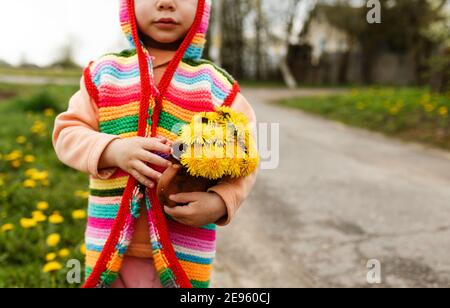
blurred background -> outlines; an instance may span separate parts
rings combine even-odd
[[[262,142],[268,167],[260,170],[257,184],[232,224],[220,230],[213,287],[450,287],[450,152],[450,0],[328,0],[213,0],[214,8],[204,57],[213,60],[240,81],[243,93],[253,106],[260,122],[259,135],[270,135],[269,141]],[[61,164],[57,159],[51,144],[54,117],[66,109],[71,95],[77,91],[83,67],[103,54],[128,48],[119,25],[117,1],[103,0],[1,1],[0,38],[0,228],[0,287],[79,287],[66,281],[67,259],[83,259],[84,249],[83,238],[88,190],[88,177]]]

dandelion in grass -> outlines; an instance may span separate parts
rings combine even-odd
[[[49,203],[45,201],[41,201],[37,203],[36,208],[41,211],[44,211],[48,209],[49,207]]]
[[[449,112],[447,107],[443,106],[444,107],[440,107],[438,111],[439,115],[442,117],[447,117]]]
[[[53,261],[55,260],[57,256],[56,253],[48,253],[45,258],[46,261],[48,262]]]
[[[16,141],[17,143],[22,144],[26,143],[27,140],[25,136],[18,136],[16,139]]]
[[[69,249],[61,249],[58,253],[59,257],[64,258],[68,257],[70,254],[70,253]]]
[[[58,271],[62,269],[62,265],[59,262],[53,261],[49,262],[43,267],[43,272],[45,273],[49,273]]]
[[[28,179],[23,182],[23,186],[26,188],[32,188],[36,187],[36,183],[35,181],[31,179]]]
[[[30,229],[36,227],[38,222],[31,218],[21,218],[19,222],[22,228],[26,229]]]
[[[80,246],[80,253],[83,253],[81,254],[86,255],[86,246],[87,245],[83,244]]]
[[[72,218],[76,220],[80,220],[86,218],[86,211],[84,210],[76,210],[72,212]]]
[[[24,161],[27,163],[33,163],[35,161],[35,157],[32,155],[27,155],[24,157]]]
[[[56,212],[51,215],[50,215],[48,219],[51,224],[61,224],[64,220],[63,216],[60,215],[59,212]]]
[[[58,245],[61,239],[61,236],[59,234],[55,233],[52,234],[51,234],[47,237],[47,241],[46,242],[48,247],[54,247]]]
[[[9,223],[2,225],[0,229],[2,233],[3,232],[4,233],[12,231],[14,229],[14,225],[10,223]]]
[[[33,219],[37,222],[39,222],[37,223],[43,222],[47,220],[47,216],[45,215],[44,214],[42,211],[38,210],[39,211],[33,211],[32,214],[32,219]]]

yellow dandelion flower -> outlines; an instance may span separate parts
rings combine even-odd
[[[40,210],[38,211],[33,211],[32,213],[32,217],[35,221],[39,223],[39,222],[43,222],[46,221],[47,217],[48,216],[44,215]]]
[[[86,255],[86,246],[87,245],[83,244],[80,246],[80,252],[84,255]]]
[[[56,253],[48,253],[45,258],[45,259],[47,262],[52,261],[54,261],[55,260],[57,256]]]
[[[42,201],[38,202],[36,207],[37,207],[38,210],[43,211],[47,210],[49,207],[49,203],[45,201]]]
[[[52,233],[54,234],[50,234],[47,238],[47,242],[46,240],[48,246],[50,247],[54,247],[58,245],[61,239],[61,236],[59,234],[55,233]]]
[[[21,164],[22,163],[18,160],[13,161],[11,162],[11,166],[14,168],[19,168]]]
[[[70,253],[69,249],[61,249],[58,253],[58,254],[61,258],[65,258],[69,256],[70,254]]]
[[[216,112],[220,114],[224,122],[230,122],[236,124],[244,124],[244,125],[248,123],[248,118],[242,112],[238,112],[226,106],[223,106],[216,109]]]
[[[193,130],[190,125],[186,125],[182,127],[178,140],[185,144],[190,145],[194,143],[193,132]]]
[[[447,117],[449,113],[448,108],[444,106],[442,107],[440,107],[438,111],[439,115],[442,117]]]
[[[89,197],[89,191],[78,190],[74,192],[74,195],[77,197],[84,199],[88,199]]]
[[[435,107],[433,104],[427,103],[429,104],[425,104],[424,108],[426,112],[430,113],[434,111]]]
[[[248,157],[243,164],[241,172],[241,176],[244,177],[245,177],[253,173],[257,168],[259,164],[259,157]]]
[[[38,120],[33,123],[33,125],[30,130],[33,133],[37,134],[41,134],[45,129],[45,124],[42,122]]]
[[[32,155],[27,155],[24,157],[24,161],[28,163],[31,163],[35,161],[35,157]]]
[[[32,177],[34,173],[39,172],[38,170],[34,168],[29,168],[31,169],[27,169],[25,172],[25,175],[28,177]]]
[[[64,220],[64,219],[60,214],[56,212],[49,216],[49,219],[48,219],[51,224],[61,224]]]
[[[50,117],[54,115],[55,114],[55,110],[51,108],[48,108],[44,110],[44,114],[45,116]]]
[[[396,115],[398,114],[400,109],[396,106],[394,106],[389,109],[389,113],[392,115]]]
[[[43,267],[43,272],[46,273],[48,273],[58,271],[62,269],[62,265],[58,262],[52,261],[48,263]]]
[[[43,181],[47,179],[49,174],[48,171],[36,171],[31,175],[31,179],[35,180],[36,181]]]
[[[76,210],[72,212],[72,215],[73,219],[79,220],[82,219],[86,218],[86,211],[84,210]]]
[[[30,218],[21,218],[20,220],[20,224],[24,229],[28,229],[36,227],[37,223],[34,219]]]
[[[16,139],[16,141],[17,143],[22,144],[26,143],[27,140],[25,136],[18,136]]]
[[[27,188],[34,188],[36,186],[36,182],[35,181],[31,179],[28,179],[23,182],[23,186]]]
[[[225,156],[224,149],[219,147],[213,146],[204,146],[203,151],[203,157],[184,157],[182,154],[181,161],[182,165],[186,167],[191,175],[211,179],[217,179],[223,177],[227,169],[227,162]]]
[[[18,150],[15,150],[10,153],[6,155],[4,159],[7,161],[12,161],[19,160],[22,156],[22,152]]]
[[[2,224],[1,231],[4,232],[8,232],[13,230],[14,229],[14,225],[10,223],[8,223],[3,225]]]

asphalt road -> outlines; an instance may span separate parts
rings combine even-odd
[[[411,143],[404,142],[309,115],[297,110],[284,108],[270,102],[274,99],[291,96],[327,94],[320,90],[299,90],[293,91],[269,89],[264,90],[244,89],[243,93],[254,107],[259,121],[280,123],[280,165],[274,170],[260,170],[257,182],[250,196],[243,204],[232,224],[219,230],[218,252],[211,286],[221,287],[450,287],[450,153]],[[381,284],[367,283],[368,263],[372,258],[379,262]]]

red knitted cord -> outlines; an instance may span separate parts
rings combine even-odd
[[[157,228],[159,232],[161,244],[163,248],[164,253],[175,276],[178,286],[182,288],[193,288],[187,275],[181,266],[177,258],[170,239],[167,225],[166,221],[161,204],[159,202],[156,192],[156,188],[152,189],[147,189],[147,193],[149,193],[150,202],[151,202],[155,216]]]
[[[87,288],[96,286],[100,280],[102,274],[107,268],[107,266],[112,257],[119,239],[121,231],[125,225],[126,219],[130,212],[129,203],[132,197],[132,193],[136,184],[136,180],[130,176],[127,183],[120,207],[109,237],[95,266],[93,271],[89,277],[86,283],[83,287]],[[136,25],[135,19],[134,0],[128,0],[128,8],[130,15],[133,40],[136,46],[139,62],[141,85],[141,96],[138,129],[138,136],[144,137],[146,129],[147,113],[149,107],[150,91],[150,80],[148,70],[148,63],[146,57],[141,48]]]
[[[94,61],[91,61],[88,66],[84,69],[83,74],[84,78],[84,82],[87,90],[89,94],[94,100],[98,105],[98,90],[93,82],[91,78],[90,68],[93,62]]]
[[[237,94],[240,92],[240,88],[237,82],[236,81],[233,85],[232,89],[230,93],[222,105],[223,106],[231,107],[235,99]]]

